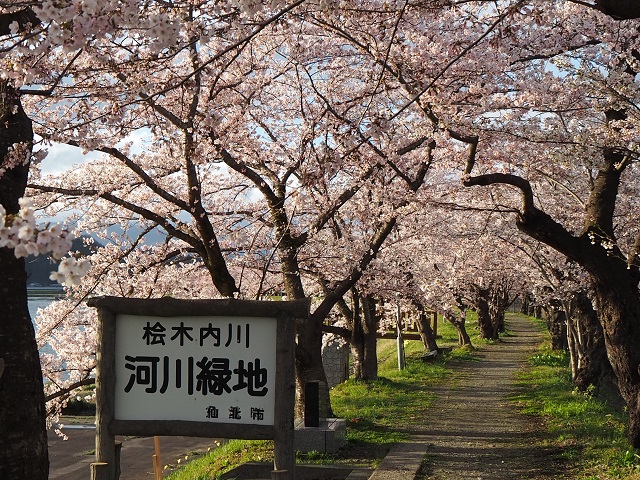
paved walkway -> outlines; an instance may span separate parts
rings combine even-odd
[[[50,471],[49,480],[88,480],[90,476],[90,463],[95,462],[95,428],[76,428],[62,429],[68,435],[68,440],[64,441],[53,432],[49,432],[49,449]],[[154,453],[154,446],[153,437],[128,437],[117,439],[122,441],[121,464],[121,480],[154,480],[152,457]],[[175,465],[180,458],[183,462],[185,456],[189,456],[194,451],[204,452],[210,447],[215,448],[214,440],[210,438],[170,437],[160,437],[161,460],[164,465],[171,464]]]

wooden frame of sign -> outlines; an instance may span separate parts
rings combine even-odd
[[[294,478],[295,454],[293,445],[295,389],[295,320],[309,318],[310,300],[279,302],[250,301],[230,299],[214,300],[185,300],[169,298],[153,299],[141,299],[110,297],[90,299],[87,304],[98,309],[99,328],[98,332],[96,390],[96,462],[91,468],[100,467],[101,475],[95,475],[96,479],[116,480],[117,465],[115,435],[136,435],[145,436],[166,435],[250,439],[273,439],[275,443],[273,479]],[[275,397],[270,424],[240,424],[236,422],[187,420],[166,418],[138,419],[135,412],[132,417],[118,408],[116,397],[117,371],[122,372],[122,358],[116,358],[117,324],[139,318],[147,320],[147,329],[156,318],[171,320],[171,316],[181,319],[192,317],[210,319],[219,317],[227,319],[242,318],[246,323],[246,347],[249,348],[249,321],[258,322],[262,319],[275,320],[275,377],[272,384]],[[157,382],[152,385],[149,376],[152,369],[149,365],[136,367],[134,360],[152,357],[127,355],[130,378],[126,388],[142,390],[146,384],[147,392],[159,392]],[[247,371],[243,360],[239,360],[240,380],[234,389],[247,388]],[[190,383],[191,393],[197,388],[206,395],[207,381],[199,377],[198,384]],[[209,393],[224,393],[219,386],[230,390],[229,385],[209,383]],[[147,344],[168,341],[170,333],[161,338],[147,337]],[[237,325],[229,324],[229,343]],[[244,332],[239,324],[237,329],[238,345]],[[252,390],[254,395],[265,395],[266,388],[261,391]],[[234,370],[227,366],[226,382]],[[158,356],[152,370],[157,377]],[[121,391],[124,381],[121,377],[118,384]],[[133,385],[137,378],[143,386]],[[253,372],[257,367],[247,362]],[[179,327],[173,327],[177,338]],[[122,331],[129,324],[121,323]],[[208,329],[200,328],[211,333],[211,322]],[[261,420],[265,409],[255,409],[261,412]],[[219,392],[212,392],[211,388],[218,388]],[[165,355],[165,366],[170,365]],[[218,341],[221,335],[217,327]],[[198,365],[205,363],[206,356]],[[145,398],[160,398],[156,395]],[[162,387],[166,389],[167,380]],[[123,419],[117,416],[130,417]]]

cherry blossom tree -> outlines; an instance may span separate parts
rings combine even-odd
[[[20,104],[27,94],[52,97],[58,93],[55,89],[89,66],[79,58],[85,53],[95,61],[92,68],[100,68],[99,63],[105,61],[103,46],[113,43],[135,41],[137,31],[148,33],[145,38],[159,51],[175,42],[177,20],[188,21],[183,15],[173,17],[174,11],[167,10],[163,4],[146,5],[139,2],[110,2],[74,1],[64,2],[34,1],[18,2],[10,1],[0,3],[0,23],[4,56],[0,60],[2,74],[4,142],[2,148],[2,205],[10,219],[4,223],[20,232],[3,232],[3,241],[8,240],[2,251],[3,279],[6,283],[7,308],[3,310],[2,350],[3,354],[0,380],[6,385],[10,381],[12,389],[2,388],[3,411],[11,417],[2,416],[4,429],[0,451],[1,476],[9,478],[45,479],[48,469],[42,388],[42,380],[33,330],[26,306],[26,279],[22,257],[24,248],[40,248],[46,235],[33,243],[28,242],[26,231],[13,220],[19,211],[18,199],[23,195],[33,141],[31,122]],[[60,274],[73,283],[77,283],[77,277],[86,267],[69,260],[63,264]],[[263,29],[270,23],[269,18],[253,30]],[[35,117],[39,114],[31,110],[28,115]],[[139,100],[149,101],[143,93]],[[80,69],[72,71],[73,64]]]
[[[637,9],[629,2],[566,2],[471,2],[413,5],[407,3],[364,19],[355,12],[341,16],[340,21],[318,20],[353,46],[377,59],[379,70],[388,72],[407,89],[407,105],[417,105],[438,131],[448,133],[450,154],[460,160],[464,185],[494,187],[474,191],[489,204],[500,205],[515,213],[518,229],[564,254],[590,272],[596,307],[604,332],[608,354],[631,415],[629,438],[633,445],[640,445],[639,360],[632,344],[638,343],[633,334],[638,317],[637,228],[630,214],[634,207],[633,182],[637,156],[637,96],[638,48]],[[582,211],[561,208],[556,197],[548,199],[538,185],[554,181],[572,202],[576,197],[584,204]],[[389,42],[377,42],[369,27],[375,24]],[[503,195],[511,187],[522,194],[517,203]]]
[[[162,2],[65,0],[1,3],[0,23],[4,55],[0,61],[4,89],[5,141],[3,147],[2,204],[9,215],[18,213],[28,165],[16,156],[16,143],[32,146],[31,119],[44,142],[61,142],[106,155],[67,183],[61,179],[45,183],[33,172],[32,183],[48,194],[51,209],[64,194],[94,213],[79,220],[86,228],[112,216],[124,225],[139,222],[143,231],[158,224],[167,237],[167,249],[150,252],[159,264],[196,255],[221,296],[243,292],[245,271],[258,281],[254,294],[262,294],[266,282],[282,286],[291,299],[324,289],[324,299],[314,311],[310,325],[300,332],[299,365],[312,379],[323,378],[318,362],[320,322],[361,279],[420,192],[427,175],[437,164],[451,177],[462,176],[465,185],[487,187],[475,190],[483,208],[515,213],[519,230],[563,253],[589,271],[607,349],[631,415],[630,440],[640,446],[640,376],[634,324],[640,314],[636,279],[638,268],[633,175],[637,166],[637,116],[638,28],[633,2],[627,0],[466,2],[444,1],[343,4],[304,2]],[[7,351],[30,351],[26,386],[40,383],[31,326],[25,313],[25,293],[20,286],[14,311],[24,324]],[[550,182],[583,204],[583,210],[562,209],[557,196],[548,200],[540,186]],[[12,251],[2,248],[11,285],[23,285],[23,266]],[[305,271],[316,273],[323,267],[325,285],[313,290],[302,279]],[[336,249],[331,269],[321,262],[323,245]],[[32,457],[43,457],[43,434],[34,434]],[[38,392],[22,410],[43,415]],[[46,463],[28,461],[41,471],[24,478],[45,478]],[[135,134],[147,136],[146,145],[127,144]],[[16,450],[26,443],[13,441],[12,458],[26,458]],[[521,201],[513,201],[513,189],[521,193]],[[120,284],[123,292],[143,292]]]
[[[634,74],[624,73],[625,63],[620,67],[620,53],[615,49],[627,47],[612,40],[608,72],[612,75],[603,77],[592,69],[587,81],[599,106],[590,101],[575,116],[575,96],[570,105],[559,103],[569,100],[564,96],[553,101],[547,96],[544,101],[545,110],[554,105],[552,115],[544,121],[549,126],[540,132],[540,138],[552,139],[551,128],[558,134],[555,145],[540,153],[545,157],[564,156],[584,168],[588,175],[588,182],[580,193],[586,198],[584,211],[577,219],[582,219],[582,226],[553,217],[535,202],[535,179],[516,166],[507,173],[486,173],[470,177],[464,181],[468,186],[506,184],[515,187],[522,193],[522,201],[517,214],[517,225],[522,231],[562,252],[589,272],[592,280],[599,319],[603,327],[608,354],[630,413],[629,439],[634,446],[640,445],[640,406],[637,399],[640,382],[637,371],[638,360],[635,347],[634,326],[639,314],[636,242],[634,238],[635,227],[628,222],[624,226],[615,220],[633,204],[632,198],[626,197],[628,179],[633,177],[637,158],[635,134],[632,125],[637,122],[627,104],[635,102]],[[624,88],[629,91],[613,100],[610,91],[619,91]],[[476,162],[470,160],[465,171],[469,174],[474,172]],[[567,74],[573,79],[582,80],[581,75],[576,77],[569,66]],[[611,31],[605,19],[599,19],[603,24],[604,32]],[[558,79],[568,91],[567,77]],[[540,101],[535,96],[529,97],[532,105]],[[555,120],[559,122],[556,127],[550,127]],[[562,142],[567,142],[563,148],[558,145]],[[630,49],[630,60],[635,57]],[[538,161],[534,168],[542,167]],[[601,36],[594,33],[594,40]],[[523,159],[527,163],[531,156]]]
[[[515,246],[531,259],[539,273],[539,279],[533,290],[536,294],[534,302],[540,307],[541,316],[546,322],[551,336],[552,348],[568,350],[573,382],[579,390],[584,391],[601,385],[602,381],[611,377],[611,368],[606,352],[602,327],[598,320],[597,312],[593,306],[593,293],[590,287],[590,279],[584,270],[553,249],[533,239],[524,237]]]

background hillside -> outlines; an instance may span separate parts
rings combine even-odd
[[[49,279],[51,272],[57,269],[57,262],[52,261],[48,256],[30,256],[26,258],[27,285],[30,287],[45,286],[59,286],[58,283]],[[90,246],[85,245],[83,238],[89,238],[84,236],[74,239],[72,246],[71,251],[77,251],[84,255],[90,255],[101,245],[96,242]]]

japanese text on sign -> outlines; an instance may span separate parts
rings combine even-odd
[[[116,333],[116,419],[152,419],[175,418],[176,409],[182,411],[180,419],[188,420],[267,424],[273,421],[274,399],[276,319],[267,318],[213,317],[179,317],[165,318],[128,315],[119,315]]]

